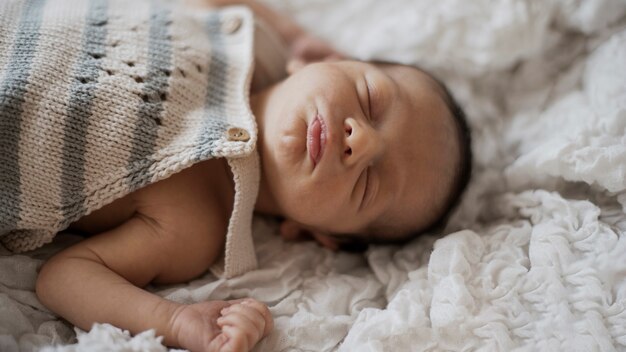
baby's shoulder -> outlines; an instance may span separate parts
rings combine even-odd
[[[75,230],[87,234],[95,235],[112,229],[128,221],[134,217],[140,216],[151,221],[159,231],[161,235],[171,234],[176,235],[180,232],[191,233],[212,233],[223,236],[225,235],[234,198],[234,187],[232,183],[232,178],[228,172],[228,166],[225,160],[215,159],[195,164],[169,177],[139,189],[98,209],[83,217],[69,226],[69,230]]]
[[[213,159],[201,162],[135,192],[135,201],[137,205],[137,213],[150,217],[164,231],[186,232],[219,233],[225,236],[234,201],[234,188],[232,179],[225,159]]]

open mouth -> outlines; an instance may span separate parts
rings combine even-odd
[[[327,128],[322,118],[318,115],[317,115],[309,125],[307,132],[307,147],[309,155],[315,167],[319,163],[322,157],[327,137]]]

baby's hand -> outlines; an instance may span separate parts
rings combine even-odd
[[[328,43],[303,31],[301,35],[294,39],[291,45],[291,50],[290,57],[288,58],[286,70],[291,74],[310,63],[322,61],[327,61],[340,60],[345,58],[345,56],[336,50]]]
[[[273,320],[268,308],[265,304],[252,299],[229,301],[211,301],[182,306],[172,323],[172,331],[180,346],[194,352],[241,351],[250,351],[256,343],[268,334],[273,328]]]

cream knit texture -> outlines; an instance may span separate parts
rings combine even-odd
[[[251,235],[252,212],[258,189],[260,169],[256,150],[257,128],[249,107],[249,90],[253,61],[253,16],[247,8],[236,7],[215,11],[204,11],[156,1],[96,0],[29,0],[25,1],[5,0],[0,3],[0,241],[10,250],[20,252],[36,248],[52,240],[55,234],[83,216],[135,190],[163,179],[202,160],[226,156],[235,176],[235,204],[229,225],[223,262],[212,270],[225,277],[235,276],[257,267]],[[244,129],[249,138],[235,140],[228,135],[233,128]]]

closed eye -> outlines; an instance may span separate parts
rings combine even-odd
[[[371,89],[369,82],[368,84],[367,82],[367,91],[368,109],[368,115],[370,118],[370,120],[373,120],[372,112]]]
[[[371,98],[370,85],[367,79],[363,78],[363,80],[365,87],[367,95],[366,104],[367,102],[367,107],[364,107],[365,99],[360,98],[359,103],[363,112],[364,115],[366,115],[366,118],[372,121],[372,105]]]

